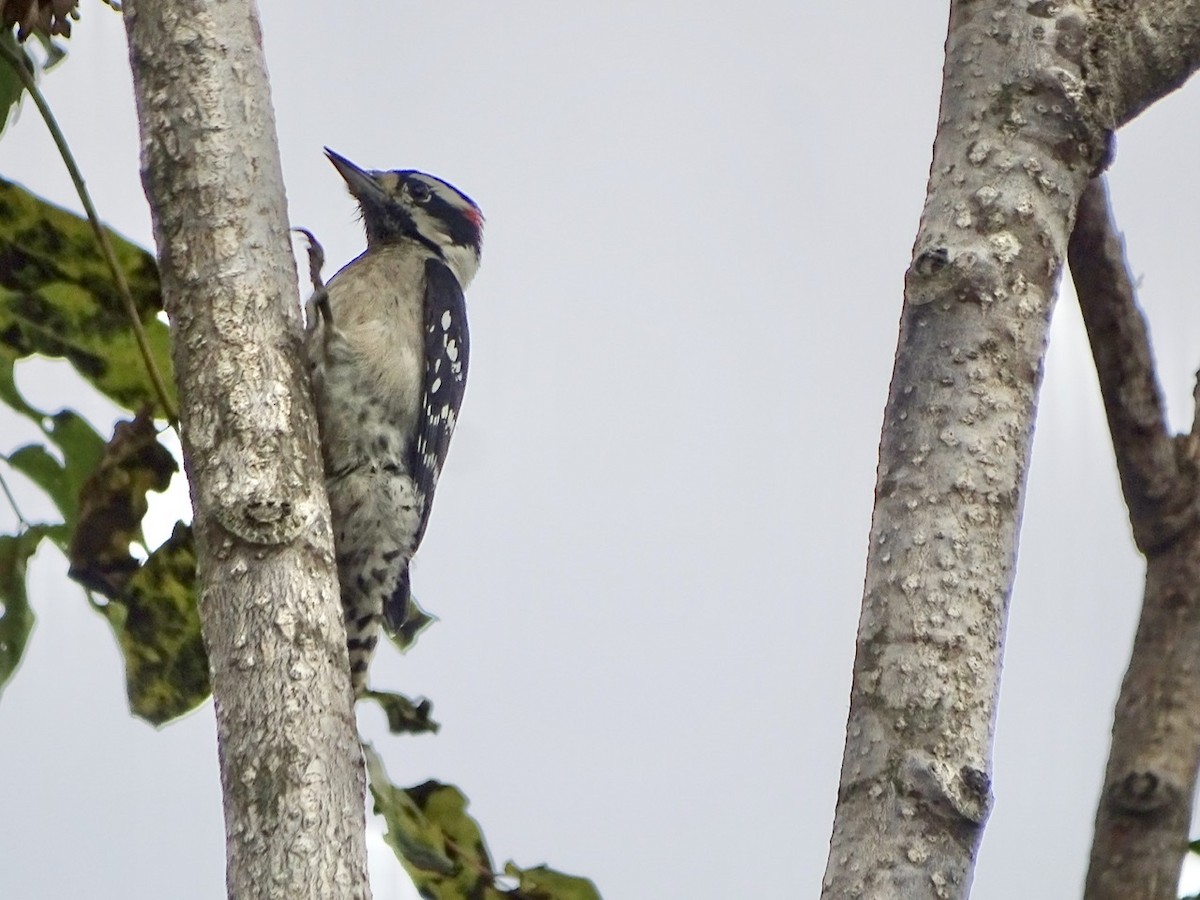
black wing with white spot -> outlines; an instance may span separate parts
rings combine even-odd
[[[463,291],[452,271],[439,259],[428,259],[425,265],[426,285],[424,303],[424,326],[425,372],[422,397],[422,420],[417,432],[412,470],[418,494],[425,499],[413,546],[414,551],[419,545],[427,525],[437,481],[445,460],[463,398],[468,368],[469,338]]]

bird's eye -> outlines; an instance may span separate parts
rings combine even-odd
[[[428,202],[432,196],[432,192],[430,188],[422,182],[415,181],[408,184],[408,191],[410,196],[414,202],[421,204]]]

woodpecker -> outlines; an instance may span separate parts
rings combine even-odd
[[[354,692],[361,695],[382,622],[394,634],[417,612],[410,593],[409,564],[426,531],[435,490],[461,406],[468,368],[469,340],[463,292],[478,270],[484,217],[471,198],[439,178],[413,170],[367,171],[327,148],[325,152],[359,205],[368,248],[321,287],[314,263],[315,295],[308,305],[306,344],[317,412]]]

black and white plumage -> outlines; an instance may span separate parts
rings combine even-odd
[[[475,275],[480,259],[483,217],[473,200],[446,182],[415,170],[365,171],[327,148],[326,152],[359,204],[367,237],[367,251],[340,270],[309,304],[307,346],[321,436],[354,692],[364,690],[368,665],[377,642],[381,619],[392,632],[402,630],[412,611],[408,566],[425,533],[437,484],[462,403],[468,367],[469,342],[463,290]]]

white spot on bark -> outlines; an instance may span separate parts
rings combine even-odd
[[[990,236],[988,240],[991,251],[998,261],[1004,264],[1012,263],[1019,255],[1021,248],[1020,241],[1010,232],[1001,232]]]

